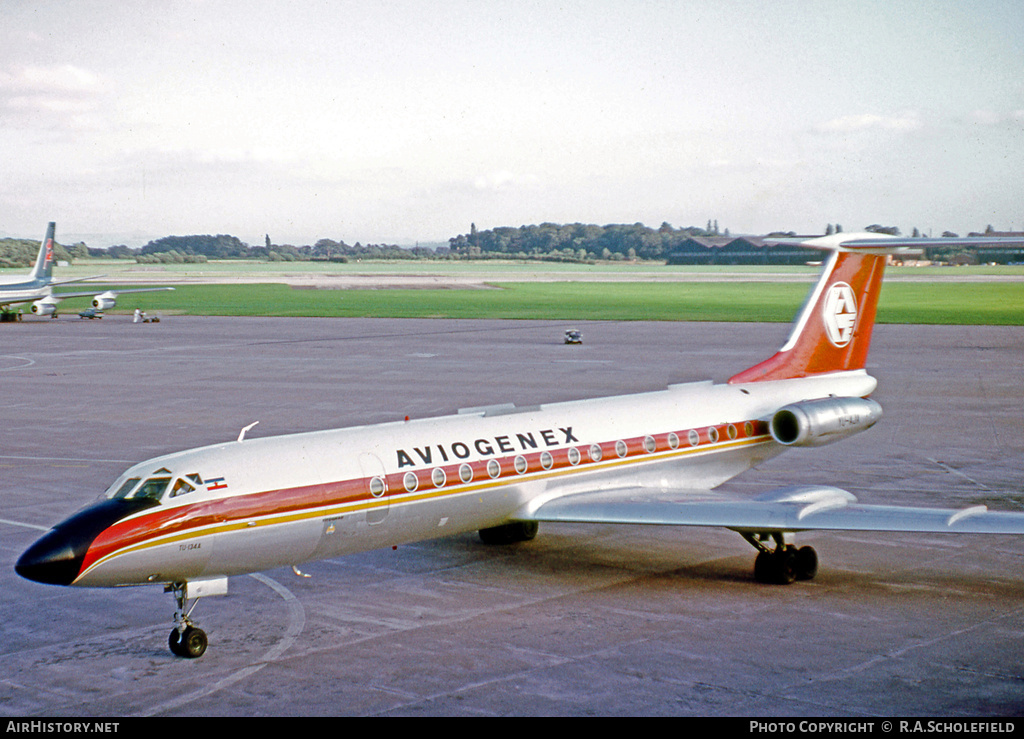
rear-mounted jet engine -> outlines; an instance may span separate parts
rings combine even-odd
[[[882,417],[881,405],[871,399],[852,397],[833,397],[824,399],[796,403],[785,406],[774,414],[770,423],[770,433],[777,443],[789,446],[822,446],[870,428]]]

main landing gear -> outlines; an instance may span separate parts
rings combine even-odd
[[[812,580],[818,572],[818,558],[815,550],[809,546],[798,547],[786,543],[783,532],[772,532],[768,534],[758,534],[742,533],[743,537],[758,550],[754,568],[755,579],[760,583],[781,584],[789,584],[797,580]],[[774,549],[769,548],[764,542],[770,539],[775,541]]]
[[[174,583],[165,587],[165,592],[173,592],[176,602],[176,609],[174,617],[175,628],[171,632],[168,640],[169,648],[174,655],[186,658],[197,658],[204,654],[208,645],[208,641],[206,633],[194,625],[190,617],[191,613],[198,601],[198,597],[194,600],[191,607],[186,610],[188,597],[187,588],[187,583]]]
[[[534,540],[539,528],[537,522],[529,521],[519,521],[512,523],[484,529],[480,529],[478,533],[482,543],[490,545],[505,545]]]

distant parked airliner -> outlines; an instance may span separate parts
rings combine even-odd
[[[54,280],[52,276],[53,262],[53,249],[55,234],[55,222],[50,222],[33,267],[27,276],[8,276],[0,277],[0,313],[11,315],[13,307],[31,302],[31,312],[38,315],[56,317],[58,303],[64,299],[75,297],[93,296],[92,307],[98,310],[106,310],[114,307],[118,294],[172,290],[172,287],[141,288],[122,290],[112,290],[54,294],[52,290],[53,286],[81,282],[96,277],[78,278],[67,280]]]

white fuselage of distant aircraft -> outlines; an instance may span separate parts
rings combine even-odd
[[[38,315],[55,317],[60,301],[68,298],[89,296],[93,298],[92,307],[100,311],[112,308],[116,303],[116,297],[123,293],[174,290],[170,287],[140,288],[125,290],[107,290],[72,293],[53,293],[53,287],[57,285],[76,283],[95,278],[91,277],[66,280],[54,280],[52,274],[54,258],[53,251],[55,232],[55,223],[51,222],[48,226],[47,232],[42,242],[35,262],[28,275],[0,276],[0,311],[6,313],[18,305],[31,304],[31,312]]]
[[[226,592],[228,576],[474,530],[489,544],[530,540],[544,521],[716,526],[737,531],[758,550],[754,574],[759,581],[786,583],[815,576],[818,558],[813,549],[790,543],[796,531],[830,529],[1024,534],[1024,514],[992,512],[982,506],[957,510],[860,505],[851,493],[829,485],[786,487],[752,498],[725,497],[713,488],[792,446],[820,446],[870,428],[881,416],[881,407],[869,397],[877,383],[864,369],[885,260],[908,242],[874,235],[840,235],[801,242],[831,253],[786,343],[775,355],[718,385],[707,382],[676,385],[657,392],[520,408],[509,406],[469,409],[451,416],[269,438],[251,438],[165,455],[133,466],[116,480],[98,502],[56,526],[23,554],[16,567],[24,577],[51,584],[100,587],[160,583],[176,595],[178,610],[168,644],[176,655],[196,658],[206,650],[206,635],[189,619],[188,599]]]

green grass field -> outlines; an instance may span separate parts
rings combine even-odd
[[[147,311],[198,315],[458,318],[584,320],[752,321],[790,322],[801,305],[810,284],[767,282],[729,283],[705,282],[664,283],[630,282],[496,282],[492,289],[412,289],[334,290],[295,289],[279,284],[209,285],[178,285],[174,292],[146,293],[119,297],[116,312],[131,312],[137,307]],[[885,323],[1024,325],[1024,282],[892,282],[884,283],[877,320]],[[86,306],[85,299],[68,299],[61,310],[66,314]]]

